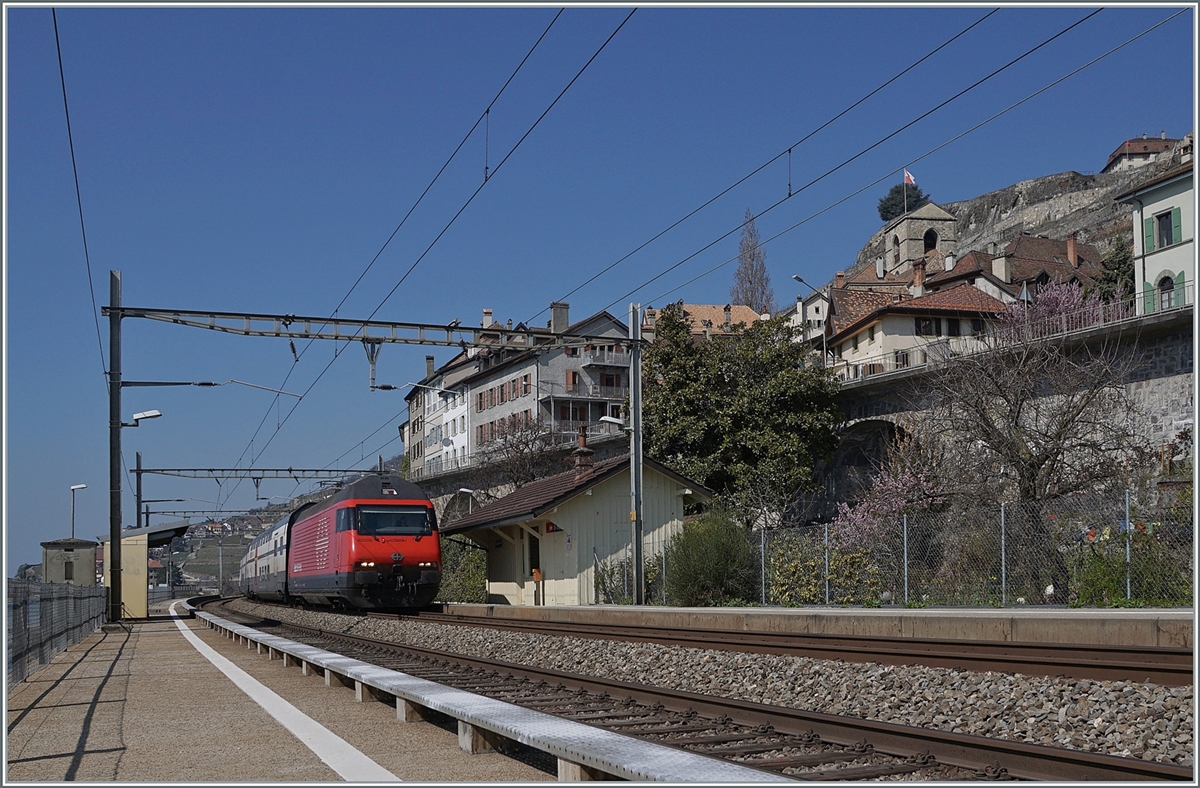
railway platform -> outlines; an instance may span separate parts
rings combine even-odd
[[[177,606],[178,617],[171,615],[170,602],[152,606],[149,618],[121,626],[109,625],[57,656],[49,665],[7,692],[7,757],[5,782],[320,782],[434,781],[439,782],[553,781],[555,776],[495,752],[467,754],[454,734],[430,723],[399,724],[394,709],[382,703],[357,703],[354,692],[330,687],[319,677],[288,669],[224,638]]]
[[[1003,608],[908,608],[897,606],[874,608],[809,607],[799,608],[762,607],[697,609],[660,606],[595,605],[591,606],[517,606],[501,604],[442,604],[442,612],[467,616],[574,623],[757,632],[778,632],[895,638],[918,638],[1032,643],[1193,648],[1195,611],[1191,608],[1097,609],[1041,605]]]

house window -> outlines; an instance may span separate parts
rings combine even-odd
[[[1158,282],[1158,302],[1160,311],[1174,308],[1176,303],[1175,288],[1175,282],[1173,278],[1169,276],[1165,276]]]
[[[873,343],[875,339],[875,326],[870,326],[868,329],[868,342]]]
[[[857,352],[859,345],[859,336],[855,335],[851,341],[852,350]]]
[[[522,378],[522,395],[526,395],[530,393],[531,389],[531,378],[529,374],[525,374]]]
[[[985,334],[985,325],[983,319],[979,318],[973,318],[971,321],[972,334],[980,337]]]
[[[935,318],[929,317],[915,317],[915,331],[918,336],[937,336],[937,328]]]
[[[70,581],[74,580],[73,563],[72,561],[65,561],[63,567],[64,565],[64,581]]]
[[[946,320],[947,336],[956,337],[961,335],[960,320],[956,318],[949,318]]]
[[[1159,248],[1169,246],[1175,243],[1178,239],[1173,231],[1172,212],[1168,212],[1154,216],[1155,222],[1157,246]]]
[[[579,389],[581,376],[579,371],[571,370],[566,371],[566,388],[567,392],[574,392]]]

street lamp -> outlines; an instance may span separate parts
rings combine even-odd
[[[88,486],[85,484],[70,485],[72,505],[71,514],[71,539],[74,540],[75,536],[75,492],[80,489],[84,489]]]
[[[141,420],[147,420],[161,417],[162,415],[160,411],[156,410],[150,410],[133,414],[133,423],[126,423],[122,422],[120,426],[125,427],[138,427]]]
[[[470,495],[469,496],[469,509],[468,514],[472,513],[473,505],[473,497],[476,491],[472,489],[465,488],[461,488],[456,492]]]
[[[823,294],[811,285],[805,281],[798,275],[793,275],[792,278],[809,288],[815,294],[821,295],[826,304],[826,314],[822,321],[821,331],[822,339],[822,366],[827,366],[826,326],[829,316],[830,302],[827,296]]]

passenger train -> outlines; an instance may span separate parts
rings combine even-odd
[[[369,474],[347,484],[328,499],[303,505],[252,540],[242,559],[239,575],[239,589],[248,598],[365,609],[418,608],[432,603],[441,581],[441,558],[437,521],[431,501],[418,486],[393,474]]]

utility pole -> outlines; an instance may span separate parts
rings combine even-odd
[[[631,348],[630,381],[630,416],[631,438],[630,464],[631,486],[632,557],[634,564],[634,603],[641,606],[645,601],[643,553],[642,488],[642,431],[641,382],[641,304],[631,303],[629,313],[629,333]]]
[[[110,451],[109,455],[110,473],[110,523],[108,619],[110,623],[118,622],[122,619],[121,555],[121,481],[120,477],[121,431],[121,271],[110,271],[110,306],[117,307],[109,312],[110,343],[109,347],[110,357],[109,380]]]

